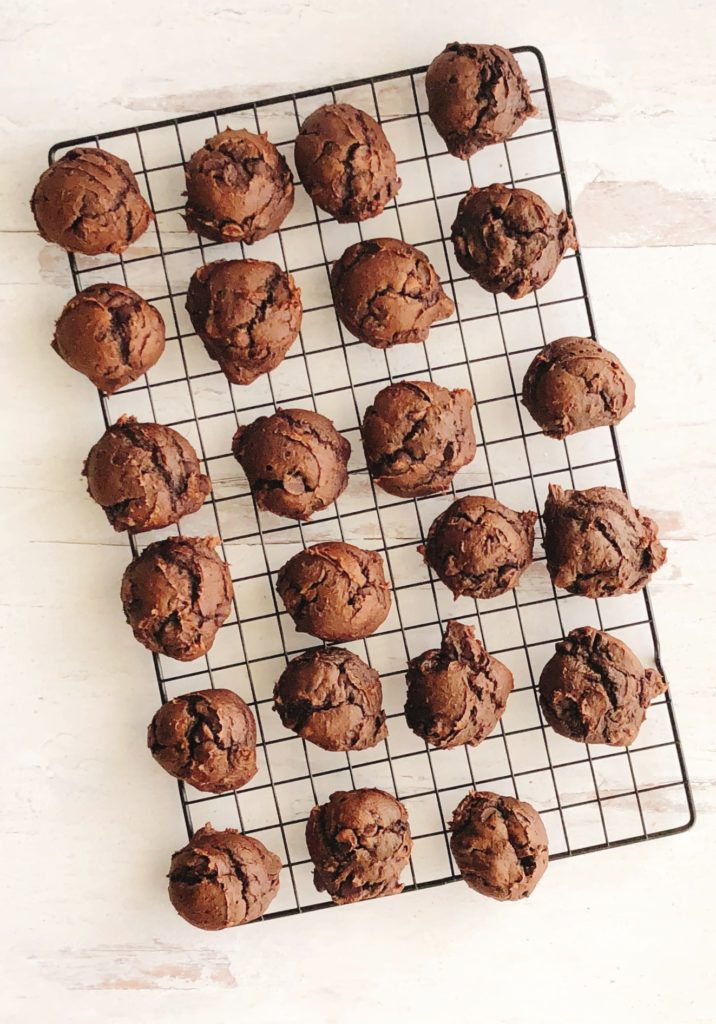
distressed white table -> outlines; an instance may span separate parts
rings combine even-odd
[[[0,78],[4,100],[0,124],[0,271],[2,426],[2,618],[5,796],[2,802],[3,1020],[187,1022],[200,1013],[253,1015],[252,1020],[385,1021],[403,1010],[418,1020],[468,1013],[498,1021],[713,1021],[707,985],[715,927],[710,845],[716,840],[712,669],[707,647],[714,611],[713,377],[716,370],[712,289],[716,227],[713,175],[706,163],[714,136],[712,51],[714,12],[698,2],[599,5],[512,3],[482,10],[463,2],[305,3],[246,0],[237,7],[176,2],[62,5],[40,0],[31,10],[4,0],[0,33]],[[100,429],[99,407],[86,382],[73,376],[48,349],[52,322],[71,289],[65,257],[35,235],[27,201],[50,143],[63,138],[427,62],[451,38],[533,44],[543,48],[550,72],[594,309],[602,340],[613,345],[639,380],[638,410],[619,430],[631,490],[661,525],[670,560],[650,588],[700,819],[688,834],[554,864],[535,898],[520,906],[504,906],[473,897],[459,884],[371,904],[212,935],[193,931],[174,914],[163,895],[168,854],[185,840],[175,789],[147,760],[143,731],[157,701],[151,662],[117,617],[117,581],[128,558],[125,540],[112,537],[84,493],[78,466]]]

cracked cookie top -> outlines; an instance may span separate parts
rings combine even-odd
[[[185,169],[187,199],[185,217],[188,229],[215,241],[253,243],[276,231],[292,208],[294,200],[293,178],[285,158],[267,138],[266,134],[254,134],[244,129],[236,130],[226,129],[206,141],[205,145],[192,155]]]
[[[340,223],[360,221],[377,216],[397,193],[401,184],[396,172],[395,156],[382,128],[369,114],[346,103],[322,105],[304,121],[295,142],[295,158],[298,174],[307,192],[316,205],[330,214]]]
[[[397,344],[424,342],[433,322],[449,318],[454,313],[454,304],[442,289],[437,273],[424,253],[403,241],[389,238],[379,238],[360,242],[349,247],[332,267],[331,280],[336,311],[342,322],[353,335],[374,347],[387,348]]]
[[[242,385],[249,384],[259,376],[276,368],[283,360],[300,329],[302,314],[300,292],[292,276],[273,262],[248,259],[244,260],[217,261],[198,268],[190,278],[186,305],[193,327],[203,342],[210,357],[216,360],[231,383]]]
[[[550,484],[543,517],[545,531],[544,544],[548,569],[554,585],[575,594],[596,598],[637,592],[645,586],[651,574],[658,570],[666,560],[666,551],[658,539],[658,528],[655,522],[635,509],[621,490],[610,487],[595,487],[584,490],[564,490],[557,485]]]
[[[244,786],[256,773],[256,724],[251,710],[237,694],[230,690],[218,688],[198,691],[179,696],[165,703],[155,714],[148,728],[147,743],[154,758],[169,774],[203,792],[222,793]]]
[[[209,478],[201,473],[196,452],[187,440],[174,430],[156,423],[138,423],[134,417],[124,416],[110,427],[90,451],[83,470],[90,495],[104,510],[108,520],[115,530],[136,533],[163,528],[198,510],[211,490]]]
[[[572,218],[564,211],[556,215],[540,196],[524,188],[508,188],[501,184],[494,184],[483,188],[471,188],[460,201],[456,218],[452,226],[452,237],[457,261],[463,270],[490,293],[507,293],[512,299],[519,299],[547,283],[555,273],[566,250],[578,248]]]
[[[142,235],[153,218],[151,210],[141,194],[135,177],[126,161],[106,151],[92,147],[73,149],[57,161],[42,174],[34,190],[30,204],[40,235],[47,241],[56,243],[68,251],[91,255],[109,252],[121,253]]]
[[[448,489],[457,471],[474,459],[476,443],[471,414],[474,403],[471,393],[464,389],[449,390],[432,382],[418,381],[402,381],[390,385],[378,392],[365,413],[362,426],[362,436],[367,465],[372,478],[389,493],[403,497],[415,497],[439,493]]]

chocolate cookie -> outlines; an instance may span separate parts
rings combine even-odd
[[[456,597],[464,595],[482,599],[494,597],[516,586],[523,571],[531,564],[533,556],[535,512],[515,512],[491,497],[479,495],[470,495],[457,500],[435,519],[430,527],[426,543],[418,548],[427,563]]]
[[[578,248],[572,218],[564,211],[557,215],[539,195],[522,188],[508,188],[501,184],[494,184],[483,188],[471,188],[460,202],[456,218],[452,226],[452,237],[457,261],[463,270],[490,293],[505,293],[514,299],[519,299],[547,283],[555,273],[566,250]]]
[[[169,876],[169,898],[177,913],[192,925],[207,930],[219,930],[248,923],[264,915],[278,891],[281,860],[258,840],[232,829],[217,831],[208,824],[195,833],[186,846],[172,856]]]
[[[201,473],[196,453],[187,440],[171,428],[154,423],[138,423],[134,417],[123,416],[107,430],[90,451],[83,470],[91,497],[103,508],[108,520],[115,530],[137,533],[163,528],[198,510],[211,490],[209,478]]]
[[[387,237],[358,242],[349,247],[332,267],[331,280],[336,311],[343,324],[354,335],[371,346],[384,349],[399,344],[424,342],[433,323],[451,317],[455,305],[442,289],[437,273],[423,252],[404,242]]]
[[[276,368],[282,361],[299,332],[302,315],[300,292],[292,276],[270,261],[248,260],[220,260],[198,268],[190,278],[186,306],[194,329],[203,342],[210,357],[216,360],[231,383],[242,385],[249,384],[259,376]]]
[[[568,637],[556,643],[556,653],[545,665],[539,681],[540,702],[546,721],[561,735],[584,743],[603,743],[614,746],[627,746],[636,739],[651,701],[666,690],[666,684],[660,673],[653,669],[645,669],[631,649],[616,637],[591,627],[583,627],[571,631]]]
[[[159,311],[130,289],[116,284],[97,284],[89,287],[71,299],[65,306],[56,324],[52,347],[69,366],[83,374],[101,391],[109,395],[137,379],[155,364],[163,353],[165,345],[165,325]]]
[[[548,863],[548,843],[546,831],[539,815],[529,803],[484,791],[469,793],[460,803],[454,812],[450,827],[452,831],[450,844],[454,858],[463,878],[471,889],[501,901],[517,900],[530,895],[546,870]]]
[[[595,598],[638,592],[643,588],[651,575],[663,565],[666,559],[666,551],[658,539],[658,528],[655,522],[634,509],[623,492],[613,487],[595,487],[584,490],[565,490],[551,483],[544,511],[544,547],[547,558],[547,566],[554,585],[575,594]]]
[[[619,423],[634,407],[635,384],[616,356],[588,338],[566,337],[552,342],[536,355],[526,373],[523,385],[522,402],[547,436],[561,439],[579,431]]]
[[[409,860],[412,844],[406,809],[403,804],[392,796],[378,789],[360,789],[354,791],[333,793],[327,803],[312,809],[306,827],[306,839],[310,857],[314,864],[314,882],[318,891],[326,891],[336,904],[350,904],[367,899],[399,893],[403,888],[400,877]]]
[[[256,774],[256,723],[251,710],[237,694],[227,689],[207,689],[179,696],[165,703],[155,714],[148,728],[148,746],[154,758],[169,774],[203,792],[224,793],[245,786]]]
[[[439,493],[448,490],[457,471],[474,459],[476,443],[471,414],[474,403],[471,393],[464,389],[449,390],[433,383],[422,381],[402,381],[383,388],[375,397],[365,413],[362,426],[362,437],[366,460],[371,477],[388,493],[409,498]]]
[[[474,628],[451,619],[447,625],[440,649],[429,650],[410,661],[407,674],[408,687],[405,713],[408,726],[431,746],[445,749],[465,744],[475,746],[491,733],[504,712],[507,699],[513,688],[513,677],[508,668],[489,654],[476,636]]]
[[[34,190],[30,204],[40,235],[47,241],[56,243],[67,251],[91,255],[122,252],[142,235],[153,218],[151,210],[141,194],[135,176],[125,161],[101,149],[92,147],[72,149],[42,174]]]
[[[377,216],[397,193],[401,184],[396,172],[396,159],[383,130],[369,114],[346,103],[322,105],[304,121],[295,142],[295,158],[298,174],[308,194],[316,205],[333,216],[339,223],[360,221]]]
[[[329,419],[313,411],[301,409],[279,409],[274,415],[260,417],[246,427],[240,426],[234,435],[232,449],[247,477],[259,508],[300,521],[308,520],[312,514],[327,507],[345,490],[348,481],[347,466],[351,450],[349,442],[337,431]]]
[[[452,155],[466,159],[485,146],[508,140],[527,119],[538,112],[531,102],[529,88],[518,64],[510,51],[496,45],[463,44],[452,42],[430,63],[425,82],[429,113],[435,127]]]
[[[264,134],[253,134],[243,129],[237,130],[226,129],[206,141],[204,146],[193,154],[185,169],[187,202],[185,217],[188,229],[215,241],[224,242],[240,241],[248,244],[258,241],[277,230],[293,207],[294,197],[293,178],[285,159]]]
[[[291,660],[277,682],[274,691],[274,708],[278,713],[284,726],[323,749],[331,751],[363,750],[375,746],[387,736],[385,713],[382,709],[383,694],[379,674],[355,654],[341,647],[312,649]]]
[[[213,644],[217,631],[229,614],[233,588],[228,566],[214,552],[220,538],[170,537],[150,545],[134,558],[125,571],[121,587],[121,596],[126,618],[137,640],[151,651],[182,661],[191,661],[205,654]]]
[[[382,558],[377,552],[364,550],[342,542],[325,542],[311,546],[295,555],[282,567],[277,576],[276,588],[299,632],[304,632],[329,642],[342,642],[364,638],[374,633],[387,617],[391,602],[389,586],[385,578]]]

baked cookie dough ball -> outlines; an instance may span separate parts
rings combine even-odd
[[[634,509],[622,491],[611,487],[595,487],[584,490],[564,490],[557,485],[550,485],[543,516],[545,532],[544,545],[549,573],[555,586],[586,597],[595,598],[632,593],[642,590],[649,578],[666,560],[666,550],[658,540],[658,528],[655,522]]]
[[[452,155],[466,159],[485,146],[509,139],[528,117],[538,113],[531,101],[529,87],[514,56],[508,50],[496,45],[464,44],[453,41],[429,65],[425,82],[429,113],[435,127]]]
[[[127,622],[132,628],[136,639],[151,651],[182,661],[191,661],[207,653],[213,644],[217,632],[230,611],[233,588],[228,566],[214,553],[220,538],[170,537],[150,545],[134,558],[125,571],[121,587],[121,597]]]
[[[453,856],[464,880],[471,889],[501,901],[521,899],[530,895],[546,870],[548,863],[548,841],[546,831],[539,815],[530,804],[505,796],[483,791],[469,793],[456,808],[450,826],[452,832],[450,843]]]
[[[92,147],[73,149],[58,160],[42,174],[34,190],[30,204],[37,227],[43,239],[57,244],[67,251],[89,255],[104,253],[121,253],[142,235],[153,218],[151,210],[141,194],[136,179],[127,162],[103,150]]]
[[[189,230],[215,241],[253,243],[276,231],[292,208],[294,200],[293,178],[285,159],[264,134],[254,134],[243,129],[237,130],[226,129],[206,141],[205,145],[191,156],[185,170],[187,200],[185,218]]]
[[[246,427],[240,426],[234,436],[232,448],[235,457],[245,472],[258,506],[275,514],[302,521],[333,503],[346,488],[348,480],[347,466],[351,448],[349,443],[335,428],[329,419],[313,411],[301,409],[279,409],[274,415],[260,417]]]
[[[566,250],[578,248],[572,218],[564,211],[556,215],[543,198],[527,189],[506,187],[500,183],[482,188],[471,188],[460,201],[456,218],[452,226],[452,237],[457,261],[463,270],[490,293],[505,293],[515,300],[547,284],[557,269]]]
[[[565,337],[552,342],[536,355],[526,373],[523,385],[522,402],[547,436],[561,439],[575,433],[596,427],[614,425],[620,421],[634,409],[635,383],[617,357],[589,338]]]
[[[207,689],[179,696],[167,702],[157,711],[148,728],[148,746],[154,758],[169,774],[203,792],[222,793],[245,786],[256,775],[256,724],[251,710],[237,694],[227,689]]]
[[[378,673],[352,652],[339,647],[309,650],[290,661],[276,684],[274,692],[274,708],[278,713],[284,726],[325,750],[334,751],[364,750],[375,746],[387,736],[381,681]]]
[[[129,288],[114,283],[92,285],[71,299],[65,306],[56,324],[52,347],[67,364],[84,375],[101,391],[108,395],[136,380],[157,362],[165,349],[165,325],[159,311]]]
[[[471,393],[464,389],[449,390],[432,382],[416,381],[401,381],[379,391],[365,413],[362,426],[362,436],[367,466],[374,481],[390,494],[408,498],[434,494],[448,490],[457,471],[473,460],[477,449],[471,414],[474,403]]]
[[[331,281],[336,311],[341,321],[352,334],[373,347],[385,349],[398,344],[424,342],[433,323],[451,317],[455,305],[442,289],[437,273],[424,253],[403,241],[387,238],[360,241],[349,247],[332,268]]]
[[[545,665],[539,681],[540,702],[546,721],[561,735],[580,742],[627,746],[636,739],[651,701],[666,690],[666,684],[660,673],[653,669],[645,669],[632,650],[623,642],[607,633],[590,627],[582,627],[571,631],[567,638],[556,643],[556,653]]]
[[[176,912],[189,923],[205,930],[220,930],[254,921],[267,911],[279,888],[280,858],[270,851],[258,840],[232,829],[217,831],[208,824],[194,834],[189,843],[172,857],[169,875],[169,898]]]
[[[313,808],[307,821],[306,838],[309,854],[314,865],[314,883],[318,891],[327,891],[334,903],[347,904],[401,892],[403,887],[400,877],[408,862],[412,847],[407,813],[403,804],[392,796],[378,789],[361,789],[353,791],[332,793],[327,803]]]
[[[346,103],[322,105],[304,121],[295,142],[295,158],[298,174],[308,194],[316,205],[333,216],[340,223],[360,221],[377,216],[397,193],[401,184],[396,172],[395,156],[382,128],[369,114]]]
[[[90,495],[104,510],[108,520],[115,530],[137,533],[163,528],[198,510],[211,490],[209,477],[201,473],[196,452],[188,441],[173,429],[154,423],[138,423],[134,417],[124,416],[111,426],[89,452],[83,471]]]
[[[504,713],[508,696],[513,688],[513,677],[508,668],[489,654],[476,636],[474,629],[452,619],[447,625],[440,649],[429,650],[410,661],[407,674],[408,687],[405,713],[408,726],[431,746],[445,749],[462,745],[475,746],[490,734]]]
[[[259,376],[278,367],[298,335],[302,317],[300,292],[292,276],[271,261],[247,260],[220,260],[198,268],[190,279],[186,303],[186,308],[195,331],[203,342],[210,357],[218,362],[230,382],[240,385],[249,384]]]
[[[388,616],[391,602],[390,593],[380,553],[367,551],[342,542],[326,542],[313,545],[290,558],[278,573],[276,588],[297,630],[329,642],[342,642],[364,638],[375,632]]]
[[[495,597],[515,587],[521,575],[533,560],[534,526],[537,516],[533,511],[516,512],[489,496],[471,495],[457,500],[431,523],[426,543],[418,548],[427,563],[455,596],[468,596],[480,599]]]

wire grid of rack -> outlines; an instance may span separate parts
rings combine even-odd
[[[548,481],[573,487],[626,485],[615,434],[605,427],[558,442],[544,437],[518,402],[522,376],[535,351],[558,336],[596,335],[580,255],[569,255],[544,289],[519,301],[486,293],[459,271],[448,240],[458,200],[468,187],[499,181],[538,190],[556,210],[571,205],[543,56],[533,47],[518,47],[517,53],[539,111],[508,143],[487,148],[465,163],[447,154],[426,113],[423,67],[59,143],[50,150],[51,163],[74,145],[101,144],[130,162],[157,221],[122,257],[69,257],[76,289],[108,280],[131,286],[160,309],[168,326],[167,351],[146,377],[101,403],[107,425],[125,412],[173,426],[193,442],[213,480],[213,493],[202,509],[179,524],[184,535],[217,534],[234,580],[234,608],[207,657],[188,665],[154,656],[162,700],[206,686],[226,686],[241,694],[257,715],[259,773],[241,792],[212,797],[178,784],[188,832],[207,822],[252,834],[283,857],[282,887],[266,918],[332,905],[314,887],[303,831],[310,808],[338,789],[375,785],[395,793],[408,808],[414,844],[405,890],[442,884],[458,877],[447,842],[450,814],[465,793],[477,786],[528,800],[540,811],[548,831],[552,860],[686,830],[695,814],[669,694],[654,702],[638,739],[629,750],[581,745],[559,737],[543,725],[534,685],[557,640],[578,625],[594,625],[623,638],[647,664],[659,664],[658,643],[648,593],[593,601],[554,591],[537,536],[535,561],[516,590],[491,601],[457,600],[428,571],[416,550],[434,517],[460,494],[484,490],[513,508],[542,510]],[[403,189],[380,216],[362,224],[339,225],[313,206],[297,180],[295,207],[278,233],[250,247],[210,243],[187,232],[182,218],[183,164],[206,138],[227,127],[266,131],[293,168],[293,140],[303,118],[322,102],[349,101],[379,119],[397,155]],[[366,640],[347,645],[381,672],[390,736],[374,750],[345,754],[324,752],[284,730],[272,707],[273,684],[289,658],[318,642],[296,632],[275,594],[275,573],[303,545],[337,538],[382,551],[393,589],[393,608],[382,628]],[[302,292],[304,316],[300,339],[277,370],[246,387],[231,386],[206,354],[183,309],[189,277],[199,263],[242,255],[273,260],[292,272]],[[470,388],[475,398],[477,458],[457,475],[450,494],[416,500],[397,499],[373,487],[362,456],[358,423],[375,393],[391,381],[411,378]],[[345,333],[332,308],[329,266],[353,241],[378,236],[400,237],[426,251],[456,303],[456,315],[433,328],[426,344],[376,351]],[[230,449],[234,428],[280,406],[310,407],[330,417],[352,443],[348,488],[339,501],[304,525],[259,511]],[[406,661],[437,644],[449,617],[475,625],[487,648],[510,667],[516,680],[504,717],[491,736],[476,748],[433,751],[407,729],[402,711]],[[134,554],[171,530],[130,539]]]

